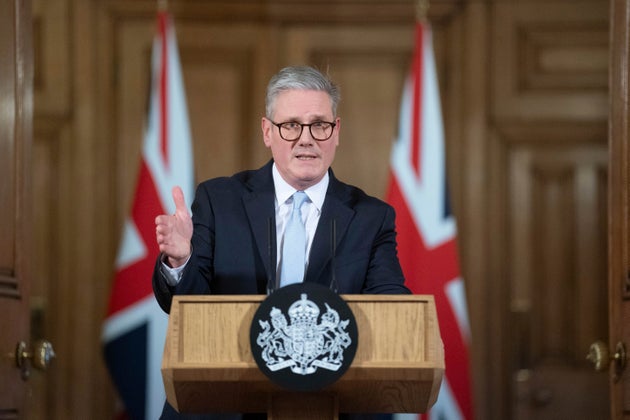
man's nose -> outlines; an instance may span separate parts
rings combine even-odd
[[[304,126],[301,133],[296,142],[296,143],[305,144],[310,144],[314,142],[315,141],[311,134],[310,127]]]

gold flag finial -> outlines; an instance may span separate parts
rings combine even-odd
[[[167,11],[168,7],[168,0],[157,0],[158,7],[158,11]]]
[[[417,0],[416,9],[416,17],[417,21],[421,22],[425,22],[428,18],[429,0]]]

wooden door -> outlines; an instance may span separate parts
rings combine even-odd
[[[491,1],[491,26],[490,136],[487,158],[491,166],[487,173],[488,187],[484,192],[490,204],[491,221],[487,225],[490,277],[487,286],[486,308],[477,308],[489,314],[478,332],[487,339],[486,379],[490,384],[485,395],[488,411],[483,418],[523,420],[568,419],[609,419],[607,378],[594,372],[585,359],[589,345],[598,338],[606,339],[607,326],[606,265],[607,151],[608,5],[599,1],[544,1]]]
[[[29,159],[32,119],[32,66],[30,40],[31,11],[28,0],[0,0],[0,191],[0,382],[0,419],[23,418],[28,384],[25,378],[26,370],[17,367],[15,355],[18,342],[29,343],[29,311],[28,307],[29,285],[29,226],[32,221],[29,215],[31,210],[29,190]]]
[[[630,219],[629,215],[630,195],[630,160],[629,141],[630,119],[629,115],[630,85],[630,46],[629,42],[630,30],[628,23],[630,16],[630,3],[624,0],[611,0],[611,48],[610,91],[611,98],[609,144],[610,149],[609,198],[610,207],[609,212],[609,309],[610,319],[609,348],[613,350],[608,354],[623,356],[622,348],[630,345]],[[630,369],[624,367],[621,357],[618,362],[614,360],[610,365],[609,370],[611,393],[611,411],[613,419],[630,419]]]

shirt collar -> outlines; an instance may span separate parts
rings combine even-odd
[[[293,195],[297,190],[288,184],[281,176],[274,161],[272,171],[275,191],[276,201],[278,205],[285,203],[287,199]],[[310,200],[320,212],[322,208],[329,182],[329,175],[327,171],[322,179],[316,184],[304,190]]]

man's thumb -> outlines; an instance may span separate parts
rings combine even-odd
[[[183,211],[187,214],[188,214],[188,209],[185,202],[184,195],[182,190],[179,186],[175,186],[172,190],[172,194],[173,198],[176,208],[176,212]]]

